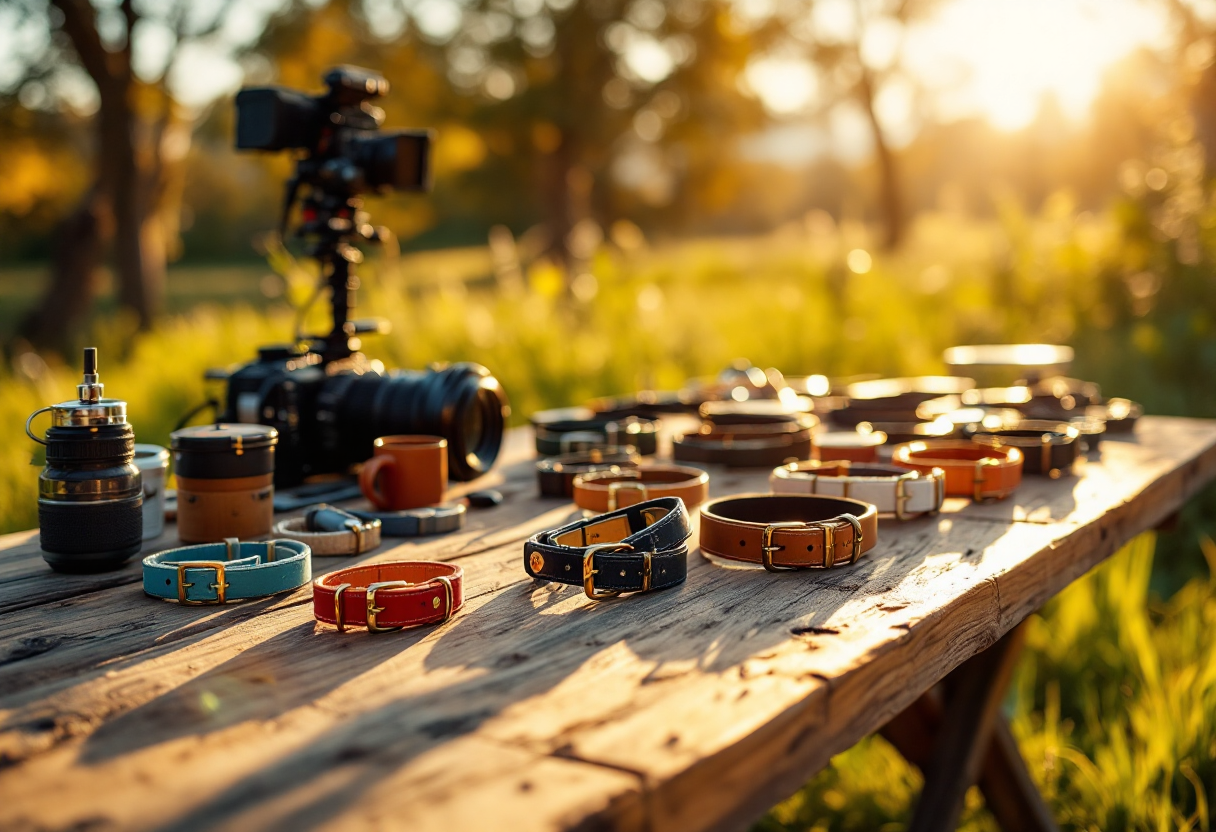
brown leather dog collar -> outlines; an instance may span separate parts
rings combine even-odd
[[[969,497],[977,501],[989,498],[1004,499],[1020,485],[1024,455],[1015,447],[992,448],[980,446],[967,441],[939,440],[910,442],[898,446],[893,450],[892,463],[903,468],[926,472],[938,467],[945,472],[945,492],[947,496]]]
[[[811,429],[794,424],[779,423],[772,425],[757,425],[705,426],[698,432],[676,437],[673,442],[673,455],[676,460],[699,463],[723,464],[732,467],[771,467],[791,461],[808,458],[811,451]]]
[[[877,510],[875,506],[851,499],[808,495],[736,495],[711,501],[701,507],[700,544],[704,552],[724,558],[761,564],[770,572],[809,568],[824,568],[853,563],[876,544],[877,536]]]
[[[573,484],[573,496],[575,504],[586,510],[603,513],[658,497],[680,497],[688,508],[693,508],[708,499],[709,474],[702,470],[684,466],[665,465],[661,466],[645,466],[632,470],[583,474],[576,477]]]
[[[401,561],[365,565],[334,571],[313,581],[314,616],[318,621],[335,625],[342,632],[346,626],[363,626],[370,632],[384,632],[423,625],[445,623],[463,604],[463,568],[453,564],[423,561]]]

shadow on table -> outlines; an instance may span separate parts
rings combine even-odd
[[[380,638],[354,633],[313,632],[312,623],[291,628],[171,692],[103,726],[87,741],[82,760],[94,763],[185,736],[201,736],[247,722],[269,721],[305,706],[429,638],[433,642],[422,663],[427,670],[483,670],[431,691],[401,697],[341,722],[165,826],[165,830],[223,829],[257,814],[260,829],[291,831],[318,827],[349,810],[416,757],[477,729],[526,701],[551,691],[611,646],[622,645],[650,667],[643,685],[691,672],[724,673],[796,635],[828,636],[849,624],[833,618],[844,604],[897,587],[931,555],[942,553],[936,519],[904,523],[897,538],[887,523],[882,528],[887,541],[853,567],[829,572],[803,572],[778,575],[720,568],[692,552],[689,579],[684,585],[652,594],[569,606],[582,588],[526,582],[509,584],[438,630],[414,630]],[[976,524],[960,557],[982,559],[984,549],[1006,532],[999,524]],[[284,808],[268,821],[266,808],[272,800]]]

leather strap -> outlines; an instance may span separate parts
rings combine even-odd
[[[811,454],[811,431],[807,429],[788,430],[788,423],[779,423],[769,431],[760,426],[748,426],[746,431],[740,426],[720,427],[716,428],[706,427],[699,432],[676,437],[673,444],[673,456],[678,461],[708,464],[721,464],[731,467],[772,467],[792,461],[809,458]]]
[[[687,540],[692,533],[689,517],[683,502],[674,496],[651,500],[535,535],[524,545],[524,567],[532,578],[582,586],[588,597],[596,600],[615,596],[623,592],[644,592],[673,586],[685,580],[687,568]]]
[[[572,498],[574,479],[579,475],[600,472],[617,473],[624,469],[636,468],[640,462],[640,457],[632,446],[626,446],[615,451],[595,450],[568,454],[539,460],[536,465],[538,483],[541,496]]]
[[[827,568],[854,563],[861,555],[873,548],[877,540],[877,512],[876,506],[852,499],[806,495],[741,495],[716,499],[701,507],[700,543],[703,551],[722,558],[761,564],[770,572],[810,568]]]
[[[321,504],[311,508],[301,517],[281,521],[274,526],[272,533],[275,537],[299,540],[309,545],[314,556],[357,555],[377,548],[381,541],[381,522],[375,519],[367,521],[337,507]]]
[[[600,513],[614,511],[622,507],[661,497],[678,497],[684,501],[686,508],[693,508],[708,499],[709,474],[699,469],[672,465],[661,466],[641,466],[635,470],[583,474],[575,478],[573,484],[573,500],[579,508]]]
[[[877,462],[878,458],[878,447],[886,443],[887,435],[880,431],[861,433],[854,431],[839,431],[812,435],[812,459],[824,461],[844,460],[861,463]]]
[[[1075,464],[1080,446],[1080,431],[1076,426],[1063,423],[1047,421],[1026,420],[1009,429],[989,430],[980,430],[972,436],[972,442],[986,448],[1016,447],[1023,452],[1023,473],[1046,475],[1054,479],[1071,472]]]
[[[363,565],[335,571],[313,581],[314,616],[318,621],[336,626],[340,632],[349,626],[364,627],[370,632],[384,632],[445,622],[463,606],[463,570],[461,566],[446,563],[422,561],[401,561]]]
[[[914,441],[900,445],[893,450],[892,463],[900,467],[927,473],[938,467],[945,472],[945,492],[947,496],[968,497],[977,501],[990,498],[1003,499],[1013,492],[1020,483],[1024,457],[1017,448],[986,448],[970,442],[955,440]]]
[[[646,417],[630,416],[623,419],[610,419],[598,418],[578,420],[563,420],[540,423],[535,426],[535,442],[537,453],[543,457],[551,457],[572,452],[602,448],[616,451],[626,446],[634,446],[641,455],[652,455],[657,452],[658,420]]]
[[[945,473],[939,468],[926,473],[878,463],[856,464],[842,460],[829,462],[807,461],[792,463],[774,469],[770,476],[770,488],[776,494],[813,494],[851,498],[874,505],[879,513],[893,514],[901,520],[940,510],[945,494]]]
[[[147,556],[143,561],[143,588],[147,595],[190,605],[216,605],[230,601],[264,597],[296,589],[308,583],[311,577],[311,549],[307,544],[294,540],[242,542],[233,537],[222,542],[180,547]]]
[[[432,507],[398,511],[378,512],[350,509],[351,514],[365,521],[379,521],[381,525],[381,535],[391,537],[413,537],[444,534],[461,529],[465,524],[467,509],[463,503],[453,503]]]

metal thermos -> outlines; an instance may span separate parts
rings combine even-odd
[[[46,446],[46,465],[39,477],[39,514],[40,540],[44,558],[55,571],[75,573],[103,572],[119,568],[140,551],[143,525],[142,514],[143,494],[141,474],[133,463],[135,449],[133,427],[126,421],[126,402],[103,397],[104,387],[98,380],[96,347],[84,349],[84,377],[77,389],[79,398],[38,409],[26,421],[26,432],[32,439]],[[30,425],[35,416],[50,410],[52,423],[43,440],[33,434]]]

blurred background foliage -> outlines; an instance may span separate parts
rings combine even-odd
[[[375,68],[391,80],[387,125],[436,130],[434,193],[367,200],[374,219],[396,234],[362,266],[361,311],[390,318],[394,333],[366,340],[367,353],[397,367],[468,358],[490,366],[511,395],[516,424],[532,410],[645,387],[672,388],[740,357],[793,374],[937,373],[942,349],[954,344],[1046,340],[1076,347],[1075,373],[1158,414],[1216,417],[1216,206],[1211,185],[1216,141],[1216,3],[1182,0],[250,0],[10,0],[0,5],[0,464],[0,532],[33,527],[38,458],[19,426],[34,408],[69,397],[78,378],[78,347],[99,345],[107,391],[127,400],[140,440],[164,443],[180,416],[209,395],[202,371],[251,359],[257,345],[285,340],[318,275],[273,235],[290,158],[233,152],[231,95],[243,82],[317,89],[322,70],[342,61]],[[1194,499],[1173,531],[1144,536],[1036,615],[1007,708],[1027,758],[1064,829],[1208,829],[1216,787],[1213,493]],[[916,797],[920,776],[877,736],[847,752],[758,824],[760,830],[902,829]],[[992,829],[977,792],[969,800],[964,828]],[[306,313],[314,329],[326,321],[320,304]]]

